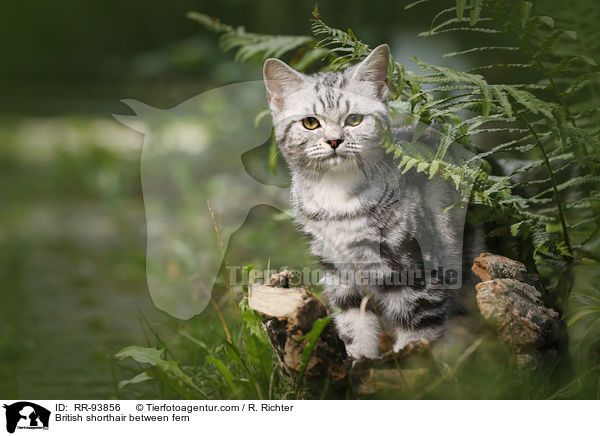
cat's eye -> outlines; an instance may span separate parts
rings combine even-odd
[[[313,130],[321,126],[319,122],[316,118],[312,117],[307,117],[303,119],[302,120],[302,124],[305,128],[309,130]]]
[[[361,123],[362,119],[363,121],[363,116],[359,114],[351,114],[346,118],[345,123],[345,125],[350,126],[356,126]]]

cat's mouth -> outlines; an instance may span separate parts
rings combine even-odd
[[[350,151],[344,150],[332,150],[325,154],[321,155],[317,157],[313,157],[316,164],[322,168],[331,168],[339,166],[355,166],[355,161],[358,157],[358,153]]]
[[[322,161],[327,163],[327,164],[331,166],[335,166],[343,163],[347,161],[352,158],[352,155],[345,154],[341,154],[337,152],[333,152],[323,158],[322,157]]]

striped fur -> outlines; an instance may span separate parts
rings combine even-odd
[[[446,284],[433,280],[425,280],[425,270],[457,265],[457,228],[451,217],[440,212],[452,202],[453,192],[442,182],[412,174],[400,175],[396,165],[381,145],[382,128],[391,128],[391,120],[386,101],[386,82],[389,54],[388,46],[379,46],[361,63],[344,71],[320,73],[310,76],[300,74],[278,60],[270,59],[265,62],[264,74],[278,145],[292,173],[292,202],[298,223],[311,240],[311,252],[319,257],[326,272],[324,279],[325,294],[331,309],[342,309],[335,319],[336,327],[350,355],[355,358],[380,356],[379,337],[390,332],[395,339],[393,348],[397,351],[409,343],[420,339],[435,340],[442,334],[452,298]],[[301,120],[307,116],[319,119],[320,127],[311,131],[304,127]],[[355,126],[344,125],[344,121],[349,114],[362,114],[362,122]],[[326,140],[344,140],[334,151]],[[411,135],[408,130],[393,130],[395,137]],[[403,273],[411,272],[411,280],[400,280]]]

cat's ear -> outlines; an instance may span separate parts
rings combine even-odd
[[[268,101],[272,108],[281,109],[283,106],[283,100],[285,96],[299,89],[301,89],[305,82],[303,75],[276,58],[270,58],[265,61],[263,69],[263,76],[267,92]]]
[[[362,81],[373,82],[376,87],[376,91],[379,98],[385,98],[387,94],[387,78],[389,65],[390,51],[388,44],[382,44],[377,47],[359,64],[355,68],[353,75],[353,80]]]

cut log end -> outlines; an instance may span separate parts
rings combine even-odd
[[[289,288],[264,285],[250,285],[249,289],[248,302],[250,308],[260,313],[263,318],[263,327],[269,338],[272,345],[285,372],[291,375],[297,375],[302,365],[302,355],[306,341],[297,338],[309,333],[317,319],[327,316],[327,310],[321,301],[306,288]],[[347,377],[349,365],[343,342],[339,339],[331,325],[327,325],[320,336],[305,370],[305,377],[322,377],[328,374],[336,381]],[[289,282],[279,273],[277,278],[272,278],[269,283],[280,284]]]

